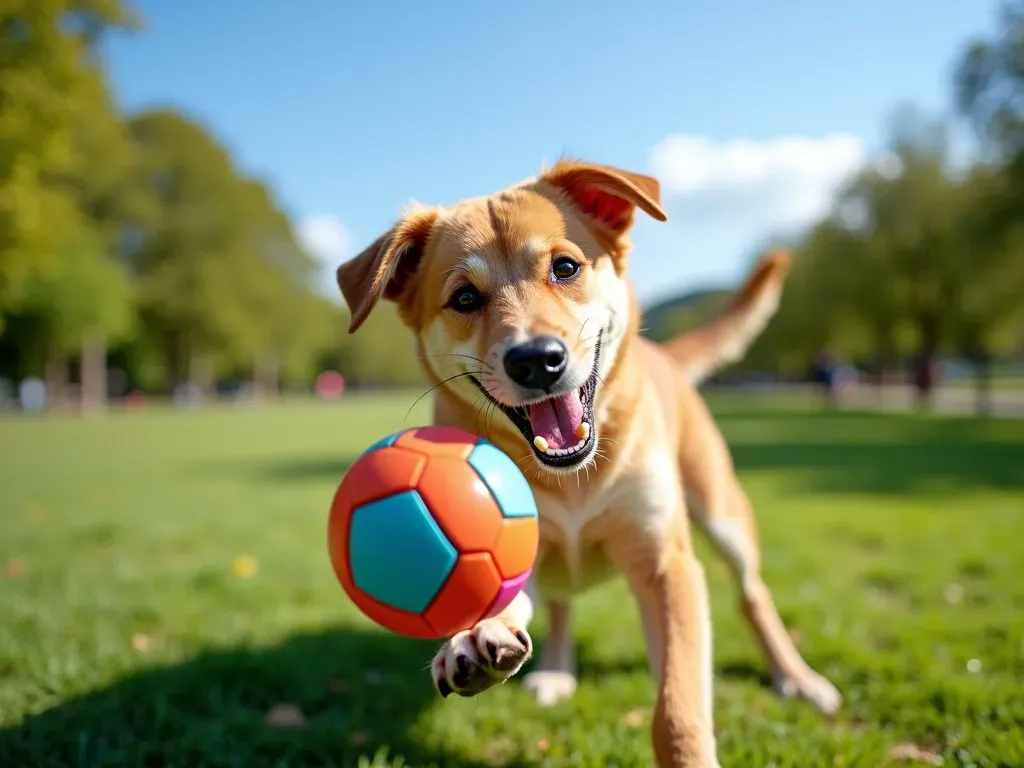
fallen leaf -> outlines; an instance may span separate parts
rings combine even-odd
[[[137,633],[131,637],[131,644],[134,650],[140,653],[145,653],[151,648],[151,639],[147,634]]]
[[[265,720],[270,727],[277,729],[292,729],[305,727],[306,723],[306,719],[303,713],[299,707],[293,704],[278,704],[273,707],[267,712]]]
[[[362,731],[355,731],[350,734],[349,738],[349,742],[352,747],[359,748],[365,746],[368,741],[368,735]]]
[[[255,575],[257,568],[257,562],[255,558],[250,555],[240,555],[234,561],[232,567],[235,576],[241,579],[247,579],[251,578]]]
[[[647,714],[647,710],[643,708],[639,708],[628,711],[622,718],[621,722],[628,727],[633,728],[641,727],[645,722]]]
[[[915,744],[911,743],[903,743],[893,747],[890,751],[889,755],[890,759],[898,761],[913,761],[922,762],[937,766],[942,765],[943,759],[939,754],[922,748]]]
[[[328,679],[327,684],[327,688],[330,693],[337,694],[341,694],[347,692],[349,688],[348,680],[344,678],[334,677]]]
[[[5,572],[8,578],[13,579],[19,579],[24,573],[24,565],[19,559],[10,559],[5,565]]]

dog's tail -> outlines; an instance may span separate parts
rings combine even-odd
[[[789,269],[791,258],[785,250],[774,250],[761,257],[741,287],[721,314],[707,323],[666,342],[664,347],[670,357],[686,370],[694,384],[698,384],[719,369],[741,359],[775,313],[778,307],[784,281]]]

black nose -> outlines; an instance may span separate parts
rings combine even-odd
[[[568,358],[568,349],[559,339],[549,336],[540,336],[509,349],[504,358],[504,369],[512,380],[523,387],[547,390],[557,382],[567,366]]]

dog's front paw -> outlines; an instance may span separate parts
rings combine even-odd
[[[513,676],[531,656],[533,648],[532,640],[526,630],[511,628],[498,619],[486,619],[469,630],[458,633],[441,647],[431,663],[431,673],[434,685],[444,698],[453,693],[463,696],[473,696]]]

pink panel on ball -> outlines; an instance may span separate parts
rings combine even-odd
[[[507,607],[515,597],[522,589],[529,578],[532,571],[532,567],[520,575],[510,579],[503,581],[495,600],[482,618],[489,618],[495,616]]]

